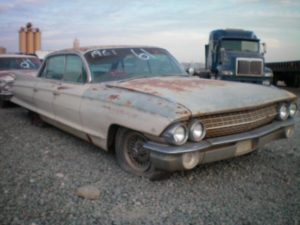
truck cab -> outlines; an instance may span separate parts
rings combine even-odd
[[[260,41],[255,34],[251,31],[236,29],[219,29],[211,32],[209,38],[209,43],[205,47],[205,56],[206,60],[205,64],[206,68],[209,72],[210,78],[234,81],[257,83],[261,84],[270,85],[273,75],[271,69],[265,67],[265,62],[264,55],[266,52],[264,43],[262,51],[261,52]]]

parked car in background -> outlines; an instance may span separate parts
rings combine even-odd
[[[162,48],[139,46],[132,46],[100,47],[61,50],[47,56],[37,76],[16,76],[16,80],[13,86],[13,102],[28,109],[42,120],[73,134],[105,150],[115,150],[118,163],[125,170],[137,175],[150,175],[154,170],[173,171],[191,169],[202,163],[206,163],[246,154],[273,140],[290,137],[293,133],[294,127],[294,117],[297,111],[296,96],[284,90],[260,85],[204,79],[188,76],[184,70],[172,55]]]
[[[15,74],[17,73],[31,75],[36,75],[37,71],[39,68],[41,64],[40,60],[37,57],[29,55],[7,54],[0,54],[0,105],[3,106],[10,100],[12,95],[11,91],[11,87],[13,82],[15,78]]]

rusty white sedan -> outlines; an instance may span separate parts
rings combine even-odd
[[[258,85],[202,79],[187,75],[177,61],[165,50],[161,48],[141,46],[124,46],[112,47],[107,46],[64,50],[55,52],[49,55],[44,62],[36,77],[26,76],[17,76],[13,89],[13,102],[26,108],[42,120],[77,136],[105,150],[114,150],[119,164],[123,169],[137,175],[146,175],[156,170],[166,171],[189,170],[200,164],[229,158],[246,154],[273,140],[290,137],[294,130],[294,117],[297,110],[296,95],[274,87],[267,87]]]
[[[12,84],[15,78],[15,74],[17,73],[21,74],[25,74],[34,76],[39,68],[41,64],[40,60],[36,57],[31,55],[9,54],[0,54],[0,107],[3,107],[8,103],[12,96],[11,89]]]

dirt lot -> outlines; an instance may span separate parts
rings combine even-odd
[[[92,145],[50,126],[38,127],[31,124],[26,111],[18,107],[11,107],[0,110],[0,225],[17,224],[39,225],[44,224],[165,224],[234,224],[251,225],[257,224],[300,225],[300,112],[296,118],[296,131],[294,137],[288,140],[281,140],[267,145],[252,154],[233,159],[201,166],[191,171],[182,173],[174,173],[169,179],[155,182],[125,173],[117,165],[113,154],[105,153]],[[100,191],[100,197],[96,200],[89,200],[78,197],[75,193],[77,188],[88,184],[97,187]],[[289,89],[294,92],[300,97],[300,89]]]

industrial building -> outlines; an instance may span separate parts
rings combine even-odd
[[[27,23],[26,27],[21,27],[19,31],[19,52],[25,54],[34,54],[36,51],[41,50],[41,30],[40,32],[39,28],[34,28],[31,23]]]
[[[0,54],[5,54],[6,52],[6,48],[2,47],[0,47]]]

